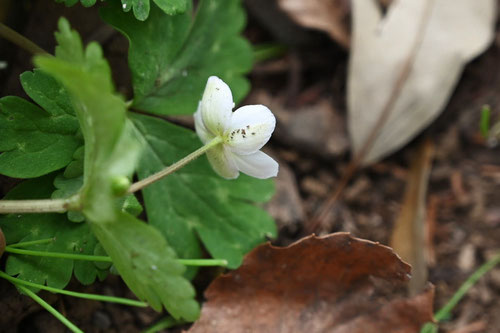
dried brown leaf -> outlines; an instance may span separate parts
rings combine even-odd
[[[331,38],[335,40],[345,48],[349,48],[349,27],[350,1],[346,0],[278,0],[279,5],[290,17],[298,23],[306,27],[322,30],[328,33]]]
[[[471,1],[467,0],[409,0],[393,1],[384,16],[375,0],[353,0],[353,29],[348,81],[349,128],[355,154],[361,157],[362,164],[366,165],[377,161],[404,145],[435,119],[444,108],[461,74],[466,63],[486,49],[493,39],[496,14],[496,0]]]
[[[323,237],[309,236],[285,248],[274,247],[269,244],[259,246],[246,256],[240,268],[215,280],[205,292],[207,300],[203,307],[201,317],[188,332],[194,333],[227,332],[291,332],[334,332],[418,332],[422,324],[432,319],[433,289],[416,297],[407,299],[397,296],[394,292],[401,289],[409,279],[410,266],[402,261],[390,248],[370,241],[354,238],[347,233],[337,233]]]

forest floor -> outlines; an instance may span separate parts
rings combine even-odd
[[[500,33],[497,29],[496,38],[488,50],[468,65],[445,111],[431,126],[404,148],[380,162],[357,172],[331,210],[330,217],[314,231],[319,235],[346,230],[356,237],[388,244],[402,203],[410,161],[423,140],[429,140],[435,151],[427,191],[426,223],[431,226],[428,267],[428,280],[436,286],[435,309],[446,303],[470,274],[500,249],[500,148],[489,146],[479,134],[479,122],[482,104],[492,105],[492,120],[500,119]],[[252,43],[278,42],[287,44],[288,48],[283,56],[257,64],[251,74],[252,90],[243,104],[265,104],[277,115],[277,129],[267,151],[280,162],[280,173],[277,179],[277,194],[267,207],[278,223],[279,237],[272,243],[285,246],[307,235],[307,224],[336,188],[349,162],[350,148],[346,122],[346,83],[348,52],[322,33],[303,29],[269,8],[256,9],[252,5],[245,34]],[[53,51],[57,18],[64,14],[86,42],[96,40],[103,45],[105,54],[110,60],[118,90],[127,96],[131,96],[130,79],[126,62],[127,42],[121,35],[101,22],[96,9],[68,8],[48,0],[18,3],[9,13],[8,24],[47,50]],[[136,332],[149,326],[162,317],[150,309],[138,309],[41,293],[46,299],[86,332]],[[454,310],[452,318],[441,326],[445,332],[498,332],[500,319],[500,266],[480,280]],[[64,327],[54,318],[26,297],[22,296],[6,281],[0,280],[0,332],[65,332]],[[0,58],[9,62],[9,68],[0,71],[0,96],[13,95],[25,96],[19,83],[19,74],[32,68],[28,53],[0,40]],[[103,282],[85,288],[74,280],[68,288],[72,290],[134,297],[117,276],[111,276]],[[204,269],[195,283],[201,295],[211,273]],[[17,182],[0,177],[0,198]],[[259,12],[270,10],[271,19]]]

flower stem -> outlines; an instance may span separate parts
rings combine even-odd
[[[43,257],[51,257],[64,259],[81,260],[99,262],[108,262],[112,263],[112,259],[107,256],[102,256],[88,255],[53,252],[39,251],[20,249],[13,247],[13,245],[5,246],[5,252],[16,254],[36,256]],[[184,265],[189,266],[227,266],[228,262],[224,259],[176,259],[176,261]],[[18,245],[24,243],[19,243],[14,245]]]
[[[159,180],[176,171],[197,158],[212,148],[223,142],[223,139],[220,137],[216,137],[205,145],[173,164],[160,171],[141,180],[131,185],[127,193],[132,193],[142,189],[147,186]]]
[[[78,210],[79,206],[79,197],[76,195],[69,198],[63,199],[52,199],[30,200],[0,200],[0,214],[17,213],[61,213],[65,212],[69,210]]]
[[[473,286],[474,286],[481,277],[493,268],[498,264],[500,264],[500,253],[497,253],[496,255],[477,269],[460,287],[457,291],[448,302],[448,303],[444,306],[436,313],[434,317],[436,321],[440,321],[448,317],[452,310],[469,290]]]
[[[40,305],[60,321],[74,333],[85,333],[77,327],[63,315],[50,305],[32,291],[24,286],[14,283],[18,288],[29,296]]]
[[[43,239],[31,241],[21,242],[9,245],[10,248],[26,247],[27,246],[43,244],[50,243],[56,240],[54,236],[53,238]]]
[[[18,46],[33,54],[49,54],[45,50],[28,39],[2,23],[0,23],[0,36],[8,40]]]
[[[224,267],[228,265],[228,264],[227,260],[223,259],[177,259],[178,262],[186,266],[222,266]]]
[[[1,277],[17,285],[23,285],[52,292],[80,298],[121,304],[132,306],[141,307],[146,307],[149,305],[147,303],[130,299],[117,297],[76,292],[64,290],[22,280],[11,276],[1,271],[0,272],[0,277]]]
[[[13,248],[10,246],[6,246],[5,251],[9,253],[26,255],[44,257],[51,257],[64,259],[81,260],[99,262],[112,262],[111,258],[106,256],[99,256],[89,255],[75,254],[54,252],[50,252],[29,250]]]

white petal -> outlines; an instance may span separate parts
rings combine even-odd
[[[266,107],[262,105],[250,105],[239,108],[232,115],[229,131],[226,135],[228,136],[228,144],[233,152],[244,155],[251,154],[257,151],[266,144],[275,128],[276,122],[275,118],[271,111]]]
[[[201,110],[202,118],[206,128],[216,136],[218,135],[222,135],[225,129],[229,126],[233,108],[234,106],[232,95],[229,86],[216,76],[211,76],[208,80],[201,102]]]
[[[234,160],[234,156],[225,146],[221,144],[211,149],[206,152],[207,157],[212,167],[217,174],[224,178],[229,179],[234,179],[238,177],[239,173],[238,169]]]
[[[213,139],[214,137],[206,128],[203,122],[201,112],[201,102],[200,102],[197,110],[194,114],[195,128],[197,134],[203,143],[205,144]]]
[[[258,151],[254,153],[249,155],[233,155],[234,160],[239,170],[244,173],[253,177],[257,178],[264,179],[277,176],[279,167],[278,163],[272,158],[266,154],[261,151]]]

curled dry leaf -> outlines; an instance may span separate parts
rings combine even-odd
[[[385,16],[374,0],[353,0],[353,32],[348,84],[349,130],[355,153],[363,156],[362,161],[365,165],[377,161],[405,144],[436,118],[445,106],[459,78],[465,64],[484,50],[492,41],[496,15],[495,5],[497,0],[404,0],[392,2]]]
[[[349,25],[350,1],[346,0],[278,0],[280,6],[293,20],[306,27],[322,30],[328,33],[331,38],[335,40],[344,47],[349,48]]]
[[[201,317],[188,332],[194,333],[227,332],[306,332],[310,333],[321,332],[418,332],[422,324],[432,319],[433,288],[415,297],[407,299],[395,296],[394,292],[401,289],[409,278],[410,266],[402,261],[390,248],[370,241],[354,238],[347,233],[337,233],[323,237],[309,236],[285,248],[278,248],[267,244],[259,246],[246,256],[240,268],[215,280],[205,293],[207,300],[203,307]]]

